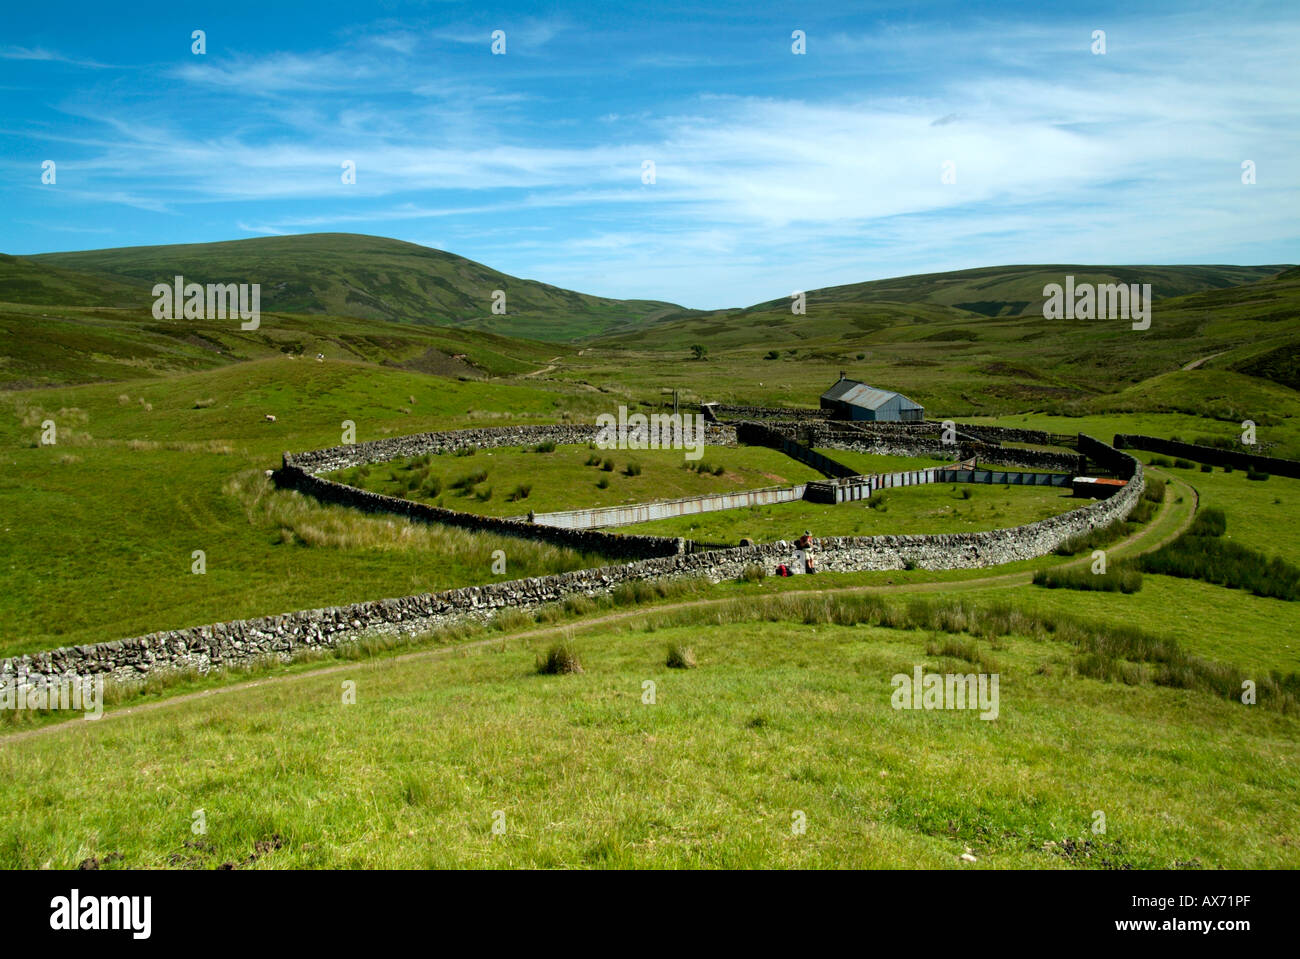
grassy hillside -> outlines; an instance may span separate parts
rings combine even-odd
[[[1090,635],[1076,626],[1053,633],[1002,612],[979,616],[979,635],[923,625],[933,612],[807,597],[783,602],[743,602],[582,628],[573,635],[584,673],[539,677],[533,662],[551,640],[504,640],[474,650],[353,664],[98,723],[78,722],[0,750],[0,771],[9,799],[0,815],[0,866],[72,868],[92,856],[116,868],[464,867],[1294,868],[1300,861],[1292,836],[1300,826],[1300,721],[1270,705],[1249,707],[1198,688],[1170,688],[1137,677],[1125,684],[1091,678],[1071,639]],[[976,711],[891,709],[892,677],[918,666],[929,672],[998,672],[998,718],[985,722]],[[673,644],[691,646],[699,666],[688,671],[665,668],[665,650]],[[356,683],[356,703],[342,705],[343,681]],[[201,808],[207,832],[196,839],[189,828]]]
[[[140,281],[98,275],[41,263],[29,258],[0,254],[0,301],[38,305],[121,307],[128,308],[147,301],[148,287]]]
[[[1155,410],[1186,409],[1224,420],[1286,416],[1295,405],[1294,357],[1300,350],[1300,278],[1290,277],[1156,300],[1150,329],[1136,332],[1126,320],[1046,320],[1040,312],[1019,316],[983,316],[943,305],[823,299],[810,294],[807,315],[791,315],[788,302],[674,320],[654,328],[594,341],[579,355],[558,364],[554,376],[595,383],[648,399],[666,387],[684,389],[695,399],[815,407],[819,395],[846,369],[851,377],[903,392],[925,406],[929,416],[1003,415],[1031,410],[1078,415],[1117,408]],[[1214,398],[1195,397],[1197,377],[1185,377],[1186,386],[1169,389],[1185,366],[1189,373],[1236,371],[1240,376],[1220,380],[1228,393]],[[690,346],[698,344],[708,350],[705,361],[692,360]]]
[[[392,596],[589,566],[603,560],[565,550],[364,515],[269,488],[263,471],[279,466],[282,451],[338,445],[344,420],[354,421],[359,441],[432,429],[553,420],[564,413],[594,419],[587,395],[565,396],[544,385],[467,382],[356,362],[299,359],[282,355],[202,372],[143,379],[134,382],[0,393],[0,560],[5,588],[0,593],[0,655],[115,639],[156,630]],[[491,551],[501,547],[509,559],[504,577],[491,572]],[[50,419],[57,425],[56,445],[40,445],[41,424]],[[193,550],[206,553],[207,574],[191,574]]]
[[[237,320],[157,320],[146,310],[0,304],[0,389],[147,378],[164,374],[212,369],[246,361],[286,356],[312,361],[320,353],[327,358],[366,361],[419,372],[471,378],[524,374],[543,368],[551,358],[573,352],[570,348],[470,330],[395,324],[329,316],[265,313],[258,330],[242,331]]]
[[[893,278],[821,289],[808,293],[809,298],[835,303],[923,303],[944,305],[987,316],[1016,315],[1039,310],[1044,285],[1063,282],[1066,275],[1074,275],[1076,284],[1087,283],[1152,284],[1154,297],[1164,299],[1200,291],[1243,285],[1275,275],[1286,269],[1286,265],[1260,266],[1203,265],[1185,266],[1108,266],[1069,264],[999,266]],[[790,306],[788,299],[759,304],[749,309],[759,311]]]
[[[365,489],[480,515],[517,516],[531,511],[544,512],[606,507],[798,483],[822,478],[821,474],[773,449],[748,446],[707,449],[702,460],[687,460],[681,450],[601,450],[582,444],[539,449],[533,447],[484,449],[470,456],[428,455],[339,471],[331,477]],[[641,532],[640,525],[628,532]]]
[[[150,305],[149,289],[157,282],[170,282],[178,274],[193,282],[260,283],[263,310],[287,313],[326,314],[396,322],[470,327],[519,337],[563,341],[634,325],[676,307],[665,303],[614,300],[566,290],[536,281],[513,277],[454,254],[386,238],[349,234],[308,234],[211,243],[123,248],[37,255],[26,259],[38,264],[95,276],[107,276],[142,289],[138,305]],[[506,315],[492,314],[492,296],[495,289],[506,292]],[[0,273],[0,300],[28,301],[6,286],[4,273]]]

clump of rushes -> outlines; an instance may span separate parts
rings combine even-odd
[[[696,668],[697,663],[694,652],[691,648],[680,643],[673,643],[668,648],[666,664],[669,668],[684,669]]]
[[[588,457],[585,462],[587,467],[600,465],[602,461],[600,456],[596,454],[588,455]]]
[[[537,661],[537,672],[543,675],[580,674],[584,672],[578,651],[571,640],[566,639],[552,645]]]
[[[531,492],[531,484],[518,484],[508,496],[508,501],[515,502],[528,498]]]
[[[555,451],[557,444],[553,441],[545,441],[536,445],[535,452],[540,453],[551,453]]]
[[[601,462],[601,469],[606,472],[612,472],[615,467],[613,460],[606,458]]]
[[[467,492],[475,486],[485,481],[488,475],[486,469],[479,469],[459,478],[451,484],[452,488],[462,490]]]
[[[609,481],[607,477],[602,476],[597,482],[596,485],[601,490],[608,489],[610,485]]]
[[[632,461],[627,464],[625,471],[626,475],[630,477],[641,475],[642,471],[642,466],[638,462]]]

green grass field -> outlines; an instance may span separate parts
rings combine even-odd
[[[1297,868],[1300,819],[1300,605],[1196,580],[1147,573],[1134,594],[1039,588],[1032,572],[1056,566],[1087,569],[1090,549],[987,569],[882,571],[644,585],[413,639],[371,639],[318,658],[203,676],[156,677],[142,690],[118,690],[100,724],[23,712],[0,723],[0,867],[74,867],[93,856],[110,868],[556,866],[1083,868]],[[778,302],[699,315],[651,301],[604,300],[508,277],[441,251],[339,235],[0,259],[0,656],[147,632],[600,565],[606,558],[324,505],[268,484],[283,452],[338,446],[347,420],[361,441],[433,430],[522,423],[593,423],[597,414],[699,400],[811,407],[841,371],[924,401],[928,416],[1073,432],[1235,439],[1249,418],[1270,455],[1300,457],[1300,271],[1266,267],[1085,267],[1075,275],[1159,280],[1151,330],[1042,320],[1034,293],[1062,267],[999,267],[814,291],[802,318]],[[803,482],[817,474],[769,449],[707,450],[722,475],[684,470],[680,452],[498,450],[373,466],[346,476],[387,493],[443,488],[425,500],[501,516]],[[879,506],[802,504],[721,512],[620,528],[717,542],[839,535],[954,532],[1014,526],[1082,505],[1058,489],[972,485],[886,490]],[[1199,505],[1224,510],[1228,541],[1300,564],[1299,480],[1157,467],[1170,486],[1155,516],[1104,547],[1114,563],[1174,539]],[[215,321],[155,321],[137,297],[179,255],[192,279],[261,279],[275,288],[258,332]],[[938,672],[998,672],[1000,715],[891,709],[891,677],[919,665]],[[577,646],[583,674],[537,676],[535,660],[560,638]],[[939,460],[824,452],[864,473],[929,466]],[[512,311],[498,318],[479,310],[484,285],[508,284]],[[668,646],[691,646],[698,668],[668,669]],[[1243,677],[1260,682],[1258,706],[1238,701]],[[454,481],[478,468],[488,473],[460,495]],[[356,705],[341,702],[343,680],[357,681]],[[492,550],[506,550],[506,574],[491,572]],[[190,831],[201,808],[208,833]]]
[[[1049,639],[1009,635],[989,641],[913,630],[760,620],[738,631],[735,621],[754,615],[752,603],[717,626],[705,612],[684,625],[597,627],[576,634],[583,675],[535,676],[533,662],[545,642],[503,641],[479,649],[339,668],[96,724],[78,721],[0,752],[9,800],[0,816],[0,862],[17,868],[66,867],[120,853],[116,867],[546,867],[1277,868],[1300,864],[1294,836],[1300,820],[1297,718],[1190,690],[1099,682],[1076,674],[1068,648]],[[970,711],[904,711],[891,708],[891,677],[919,665],[929,672],[995,670],[1000,677],[998,718],[988,723]],[[685,672],[664,667],[666,647],[689,644],[700,665]],[[356,704],[343,704],[343,681],[356,682]],[[190,833],[196,810],[202,810],[207,834]]]
[[[821,478],[821,474],[779,452],[761,447],[706,447],[700,460],[686,459],[683,450],[603,450],[583,445],[561,445],[548,452],[538,452],[535,447],[482,449],[467,457],[448,454],[425,456],[339,471],[330,478],[373,491],[482,515],[507,516],[638,503],[778,485],[788,485]],[[702,472],[695,466],[721,467],[722,473]],[[629,476],[629,466],[641,471]]]
[[[807,528],[817,536],[867,536],[889,534],[926,534],[965,532],[1014,527],[1039,520],[1086,505],[1059,488],[961,484],[936,484],[878,491],[870,500],[829,505],[804,501],[715,512],[640,523],[627,529],[641,533],[686,537],[714,543],[734,543],[744,536],[759,542],[796,539]]]
[[[264,471],[279,466],[281,452],[338,445],[343,420],[355,421],[359,440],[431,429],[532,421],[556,417],[555,394],[539,386],[467,383],[353,363],[318,363],[282,358],[133,383],[0,393],[0,438],[6,447],[0,479],[0,547],[7,588],[0,593],[0,655],[117,639],[153,631],[581,568],[604,560],[523,540],[485,537],[358,513],[267,488]],[[506,574],[493,575],[491,553],[500,547],[507,553]],[[40,446],[41,423],[55,421],[57,444]],[[191,573],[195,549],[206,553],[206,575]]]

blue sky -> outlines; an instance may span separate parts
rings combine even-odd
[[[308,4],[8,4],[0,19],[2,252],[25,253],[331,231],[390,236],[462,254],[506,272],[596,294],[663,299],[701,308],[747,304],[819,287],[895,275],[1011,263],[1292,263],[1300,261],[1300,9],[1297,3],[1170,4],[961,3],[512,4],[448,3]],[[505,31],[506,54],[491,54],[492,31]],[[195,29],[206,31],[206,54],[191,52]],[[1093,54],[1093,30],[1105,30],[1106,54]],[[356,163],[356,183],[340,182],[344,161]],[[55,161],[56,183],[40,182],[45,160]],[[791,52],[795,29],[806,34],[806,54]],[[1255,162],[1256,184],[1241,183],[1245,160]],[[642,183],[645,161],[655,164],[655,183]]]

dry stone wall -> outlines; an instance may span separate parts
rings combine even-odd
[[[1143,435],[1127,434],[1117,434],[1114,439],[1115,448],[1131,448],[1190,459],[1198,462],[1244,469],[1253,468],[1261,472],[1293,478],[1300,478],[1300,462],[1234,450],[1227,450],[1216,447],[1181,442]]]
[[[770,428],[795,432],[801,442],[815,447],[847,450],[876,455],[941,457],[949,461],[962,460],[974,457],[984,464],[1031,469],[1042,469],[1080,474],[1086,470],[1084,456],[1071,453],[1010,448],[978,440],[957,430],[957,443],[944,443],[941,424],[927,422],[919,424],[855,424],[849,430],[838,424],[769,424]]]
[[[779,419],[789,421],[811,420],[816,421],[829,419],[833,411],[824,409],[747,406],[711,403],[701,405],[706,415],[713,413],[723,418],[737,420],[762,419]]]
[[[793,544],[782,542],[697,553],[681,552],[599,568],[452,590],[161,632],[123,640],[72,647],[0,661],[0,685],[17,686],[38,675],[47,681],[70,674],[81,676],[105,675],[119,681],[139,681],[153,671],[194,670],[201,672],[270,659],[288,660],[304,650],[328,649],[374,634],[415,634],[453,623],[486,622],[505,609],[529,610],[573,596],[607,594],[626,581],[698,576],[717,582],[738,577],[753,564],[768,570],[791,559]],[[1141,465],[1133,458],[1081,434],[1080,441],[1131,481],[1115,496],[1039,522],[1015,528],[971,533],[925,536],[832,537],[818,540],[817,565],[824,572],[901,569],[910,566],[928,569],[988,567],[1044,555],[1069,538],[1107,525],[1128,515],[1145,488]],[[296,476],[334,487],[296,465]],[[580,536],[605,535],[576,530],[558,530]]]
[[[367,463],[380,462],[426,454],[453,453],[461,449],[530,446],[546,442],[561,444],[586,444],[597,440],[600,428],[594,425],[576,424],[507,426],[425,433],[377,440],[300,453],[284,453],[284,463],[314,474],[349,468]],[[709,446],[733,446],[736,442],[735,428],[723,425],[706,424],[704,441]]]
[[[138,679],[155,669],[196,669],[201,672],[271,657],[287,660],[301,650],[333,647],[373,633],[416,633],[452,623],[489,620],[503,609],[531,609],[576,595],[593,596],[609,592],[625,581],[698,575],[716,581],[738,577],[752,564],[766,569],[791,558],[791,543],[774,543],[726,550],[648,559],[616,566],[426,594],[156,633],[125,640],[70,648],[0,661],[0,683],[14,684],[20,675],[42,674],[47,677],[106,674],[118,680]],[[1128,514],[1144,489],[1141,467],[1134,462],[1131,482],[1116,496],[1028,526],[985,532],[930,536],[834,537],[819,540],[818,567],[825,572],[897,569],[910,565],[931,570],[993,566],[1046,554],[1070,537],[1105,525]]]

